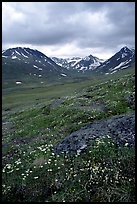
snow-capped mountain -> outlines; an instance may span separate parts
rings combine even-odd
[[[73,68],[74,65],[82,59],[83,58],[78,57],[68,58],[62,58],[52,57],[51,59],[57,64],[61,66],[66,68],[67,69]]]
[[[133,49],[129,49],[129,48],[125,46],[126,47],[124,47],[118,52],[99,66],[97,67],[96,71],[99,72],[105,73],[107,74],[111,73],[111,74],[116,72],[122,69],[125,69],[131,67],[135,62],[135,50]]]
[[[73,69],[82,70],[82,71],[93,70],[97,68],[98,66],[102,64],[104,60],[103,60],[91,55],[87,56],[83,58],[73,66]]]
[[[42,53],[37,50],[35,50],[28,48],[16,47],[18,48],[11,48],[6,50],[2,52],[2,56],[3,70],[2,68],[3,73],[3,77],[10,78],[14,78],[15,76],[20,78],[22,75],[25,76],[30,75],[28,76],[33,76],[38,78],[42,78],[43,77],[47,78],[52,75],[53,78],[53,76],[64,77],[68,74],[66,69],[58,65],[51,59]]]
[[[87,56],[83,58],[79,57],[67,58],[66,59],[60,58],[52,57],[52,60],[57,64],[61,66],[71,70],[71,69],[75,69],[79,71],[95,70],[93,69],[95,69],[105,61],[103,60],[91,55],[90,55],[88,56]]]

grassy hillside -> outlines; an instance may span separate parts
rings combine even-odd
[[[2,131],[3,135],[2,140],[2,200],[16,202],[30,201],[45,202],[82,202],[86,201],[95,202],[135,202],[135,155],[134,148],[129,148],[127,143],[124,147],[117,147],[112,139],[106,135],[100,140],[95,140],[93,144],[84,152],[80,154],[79,153],[74,156],[70,155],[55,155],[53,151],[53,146],[59,142],[68,135],[74,131],[96,120],[108,118],[114,115],[118,115],[124,113],[133,112],[134,108],[129,105],[126,99],[129,95],[134,93],[135,86],[134,69],[122,70],[116,74],[89,78],[82,80],[51,83],[44,82],[43,84],[37,83],[32,83],[10,86],[8,85],[3,87],[2,102]]]

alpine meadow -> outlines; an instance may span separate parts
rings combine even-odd
[[[134,14],[135,2],[2,2],[2,119],[2,202],[135,202],[135,77],[135,61],[134,32],[135,19]]]

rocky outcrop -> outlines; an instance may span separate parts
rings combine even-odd
[[[135,109],[135,92],[133,92],[133,93],[129,95],[126,99],[127,102],[132,109]]]
[[[109,135],[113,139],[116,144],[121,145],[125,145],[125,143],[128,143],[128,146],[134,146],[135,144],[135,137],[134,139],[135,133],[135,113],[127,113],[129,114],[124,114],[116,116],[114,116],[111,118],[107,119],[103,119],[99,121],[95,121],[91,124],[90,124],[83,128],[75,132],[74,132],[68,136],[62,141],[53,147],[56,154],[65,153],[75,153],[84,149],[94,140],[97,138],[100,138],[104,136]]]

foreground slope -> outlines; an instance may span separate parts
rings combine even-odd
[[[120,71],[113,75],[100,77],[76,83],[54,84],[29,88],[18,88],[11,92],[9,89],[3,91],[3,113],[2,118],[3,122],[2,155],[2,200],[14,202],[48,202],[103,202],[135,202],[135,155],[134,148],[130,146],[127,141],[123,146],[118,146],[110,135],[102,135],[102,137],[94,140],[92,144],[87,147],[84,152],[78,152],[74,155],[68,154],[63,154],[59,155],[54,153],[54,147],[67,136],[87,125],[91,125],[96,121],[102,120],[106,121],[114,116],[134,114],[134,105],[130,99],[135,95],[135,84],[134,69]]]

